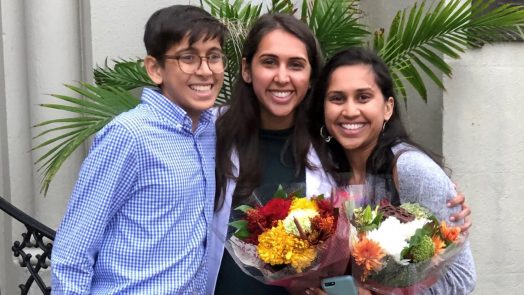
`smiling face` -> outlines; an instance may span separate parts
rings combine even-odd
[[[376,145],[379,136],[381,132],[384,121],[389,120],[393,112],[394,99],[390,96],[386,101],[376,82],[374,73],[371,66],[362,64],[342,66],[333,71],[330,78],[324,102],[324,107],[325,123],[329,132],[342,146],[348,155],[363,157],[367,159]]]
[[[224,79],[224,73],[216,74],[210,70],[206,59],[203,60],[201,65],[194,74],[189,74],[182,72],[178,64],[178,61],[173,59],[165,59],[164,64],[159,63],[154,57],[147,56],[144,61],[145,66],[149,75],[154,83],[161,86],[162,94],[186,111],[191,118],[194,125],[198,122],[202,112],[212,107],[218,95]],[[222,52],[220,42],[217,38],[204,41],[201,39],[189,46],[188,36],[185,36],[181,42],[173,45],[164,55],[177,56],[188,53],[200,56],[208,56],[213,54]]]
[[[242,77],[245,82],[251,83],[255,94],[260,104],[262,128],[276,130],[290,128],[293,123],[293,118],[295,109],[305,97],[310,85],[311,67],[306,47],[302,41],[293,35],[281,29],[275,29],[263,37],[249,66],[244,58],[242,65]]]

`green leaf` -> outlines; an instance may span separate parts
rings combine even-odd
[[[34,164],[39,164],[38,170],[43,174],[41,190],[45,195],[48,191],[49,185],[59,169],[67,158],[90,137],[106,125],[112,118],[125,111],[130,109],[138,104],[139,100],[133,96],[127,91],[117,87],[106,87],[91,85],[82,82],[79,86],[67,85],[65,86],[83,97],[84,98],[62,95],[51,95],[51,96],[68,104],[41,104],[42,107],[65,111],[76,117],[69,117],[58,119],[53,119],[36,124],[35,126],[39,128],[44,127],[49,127],[37,134],[34,138],[37,139],[46,136],[53,135],[41,143],[35,145],[34,149],[48,148],[47,152],[36,160]],[[72,130],[66,133],[61,132],[65,130]]]
[[[283,188],[282,185],[279,185],[273,196],[273,198],[280,198],[284,199],[287,198],[287,194]]]
[[[231,222],[230,221],[229,226],[235,227],[233,228],[240,229],[246,227],[248,223],[246,220],[239,220]]]
[[[97,66],[94,70],[94,77],[95,83],[99,86],[119,87],[126,90],[130,90],[141,87],[148,86],[156,86],[149,77],[143,65],[143,60],[139,59],[137,60],[129,60],[122,59],[118,60],[111,60],[116,64],[111,68],[108,64],[107,59],[104,66],[102,67]]]
[[[348,47],[356,46],[360,46],[364,43],[364,39],[370,34],[359,21],[361,17],[360,12],[358,8],[357,1],[323,0],[319,1],[304,2],[303,5],[308,4],[307,8],[303,6],[302,8],[303,20],[305,14],[305,20],[316,36],[322,49],[324,55],[327,59],[336,52]]]
[[[410,238],[409,245],[411,247],[413,247],[419,245],[423,238],[423,237],[428,236],[430,235],[430,231],[429,233],[424,227],[416,230],[414,235]]]
[[[385,30],[381,29],[374,32],[373,47],[373,48],[376,52],[380,52],[384,47],[384,31]]]
[[[381,224],[383,219],[383,214],[377,210],[376,211],[376,215],[371,222],[371,224],[375,225],[377,229]]]
[[[370,224],[373,219],[373,216],[371,206],[368,205],[363,211],[363,220],[365,224]]]
[[[246,220],[238,220],[236,221],[230,222],[229,225],[230,226],[234,227],[236,230],[234,234],[234,236],[235,236],[240,239],[245,239],[249,237],[250,235],[250,233],[247,227],[248,223]]]
[[[233,210],[237,210],[242,212],[245,213],[249,210],[254,209],[250,206],[246,205],[241,205],[237,207]]]
[[[297,9],[294,5],[292,1],[288,0],[272,0],[272,3],[270,7],[268,7],[268,13],[278,13],[293,14],[295,13]]]
[[[238,230],[234,233],[234,236],[242,240],[248,238],[250,236],[250,232],[246,229],[242,229]]]

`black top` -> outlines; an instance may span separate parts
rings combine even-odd
[[[259,155],[263,173],[261,184],[258,195],[259,199],[264,203],[271,199],[279,184],[305,182],[305,171],[302,171],[298,177],[295,174],[295,167],[291,144],[288,140],[292,133],[293,129],[287,129],[278,131],[264,130],[260,130],[260,148]],[[227,294],[231,295],[240,294],[248,294],[252,295],[265,294],[277,295],[280,294],[289,294],[284,288],[275,286],[266,285],[247,275],[239,268],[227,250],[225,250],[220,268],[216,287],[215,294]]]

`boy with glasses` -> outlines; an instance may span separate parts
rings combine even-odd
[[[212,115],[209,109],[213,105],[221,87],[227,62],[221,50],[226,28],[202,9],[193,6],[175,5],[155,12],[146,24],[144,39],[147,52],[144,62],[147,73],[159,89],[144,89],[141,104],[134,109],[115,118],[97,134],[90,152],[83,165],[66,213],[57,233],[52,256],[52,280],[53,294],[204,294],[207,272],[207,243],[209,230],[212,220],[215,189],[215,132]]]

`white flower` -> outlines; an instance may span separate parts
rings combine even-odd
[[[296,218],[301,226],[305,233],[309,233],[311,230],[311,221],[310,219],[318,215],[318,212],[312,209],[298,209],[290,212],[288,216],[283,220],[284,228],[287,233],[296,235],[297,236],[301,236],[295,224],[294,219]]]
[[[384,220],[379,228],[371,231],[367,233],[368,239],[373,240],[379,244],[384,249],[386,253],[392,256],[398,263],[404,263],[400,259],[400,252],[407,246],[410,239],[415,233],[416,230],[423,227],[423,226],[430,221],[426,219],[416,219],[413,221],[406,223],[402,223],[396,218],[391,216]]]

